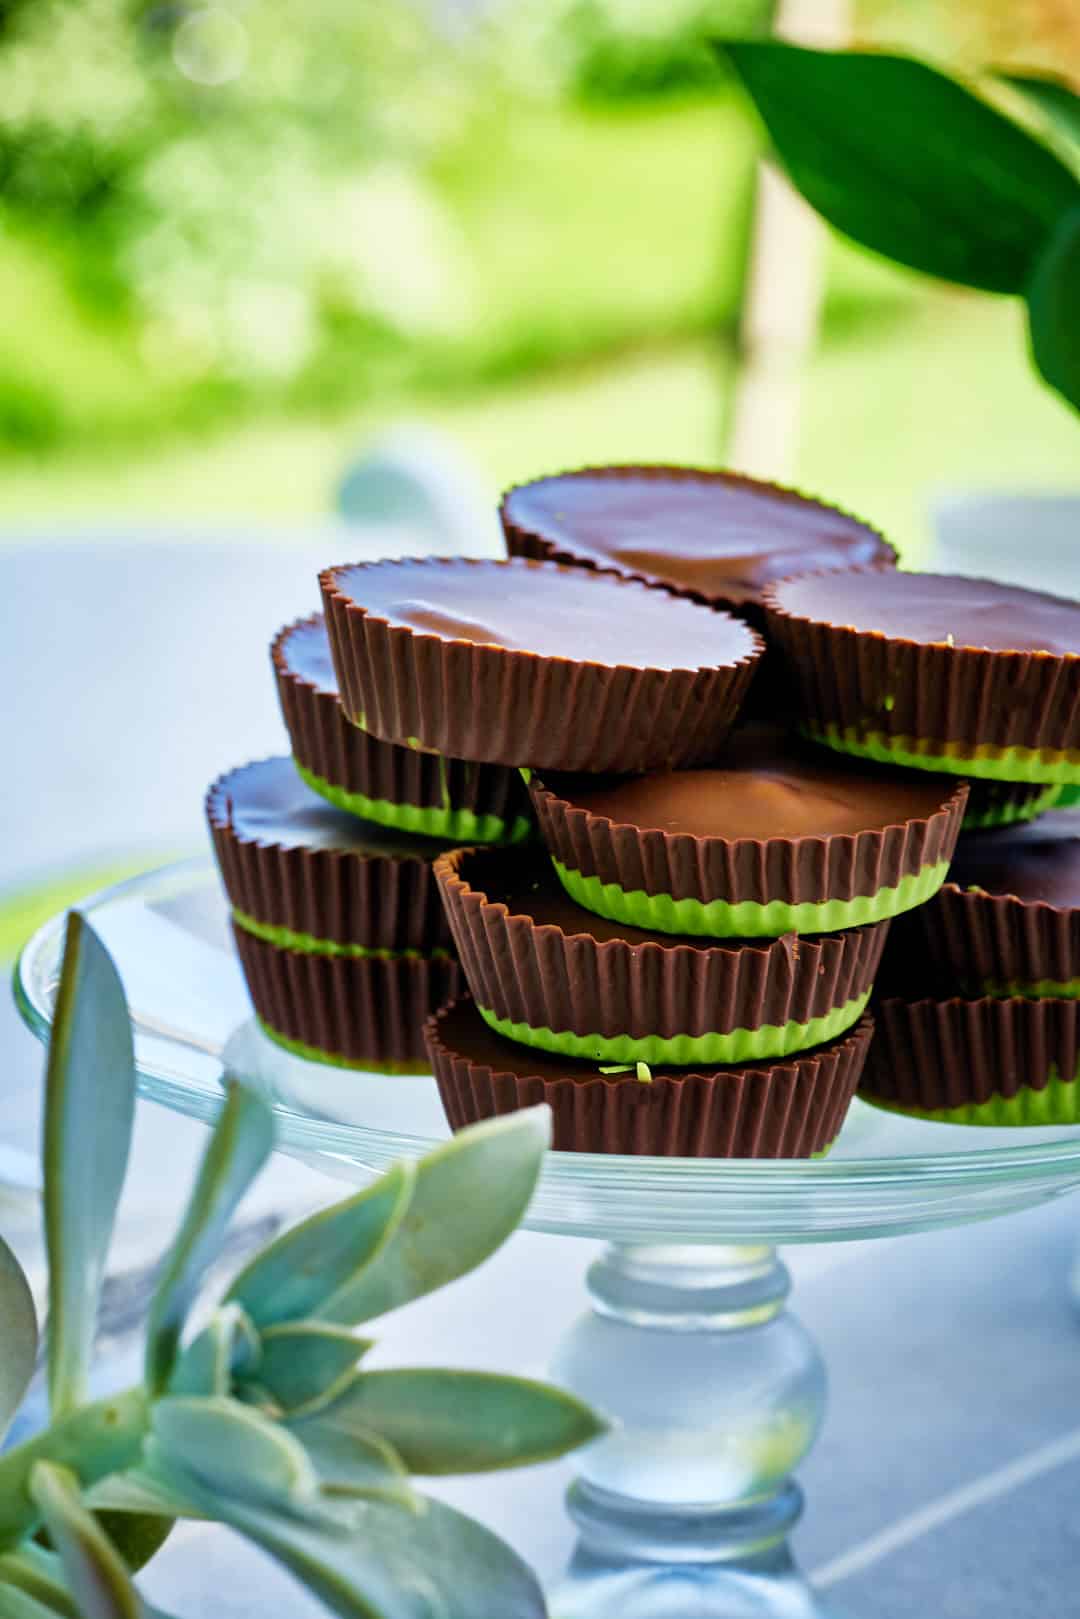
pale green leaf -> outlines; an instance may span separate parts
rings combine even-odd
[[[57,1613],[62,1611],[39,1600],[18,1587],[0,1585],[0,1619],[54,1619]]]
[[[169,1394],[194,1396],[227,1395],[232,1391],[235,1376],[254,1372],[261,1352],[258,1333],[241,1307],[234,1304],[225,1304],[218,1309],[201,1333],[196,1336],[178,1358],[169,1381]]]
[[[376,1258],[328,1301],[320,1312],[322,1318],[357,1325],[419,1298],[469,1272],[491,1255],[517,1227],[531,1199],[550,1137],[550,1113],[542,1106],[470,1127],[416,1163],[416,1183],[408,1213]]]
[[[470,1371],[408,1368],[357,1373],[347,1391],[319,1414],[322,1425],[377,1434],[399,1454],[411,1473],[434,1475],[481,1472],[550,1460],[589,1442],[605,1432],[605,1425],[584,1403],[554,1387],[522,1378]],[[306,1429],[302,1423],[296,1431],[303,1441]]]
[[[65,1582],[62,1564],[58,1556],[32,1541],[27,1541],[16,1551],[0,1556],[0,1586],[14,1587],[42,1604],[51,1612],[62,1615],[66,1619],[79,1619],[78,1607]]]
[[[365,1432],[356,1425],[349,1429],[322,1419],[317,1415],[289,1426],[305,1449],[318,1475],[323,1490],[333,1495],[383,1498],[414,1507],[416,1499],[409,1485],[408,1470],[391,1445],[377,1435]]]
[[[301,1444],[292,1435],[254,1409],[229,1399],[215,1398],[200,1399],[168,1397],[158,1402],[152,1411],[152,1438],[146,1453],[159,1458],[223,1500],[227,1497],[300,1511],[314,1507],[319,1493],[318,1477]]]
[[[233,1081],[228,1084],[226,1101],[209,1142],[184,1219],[165,1264],[151,1307],[147,1330],[146,1381],[152,1393],[160,1392],[169,1381],[183,1326],[207,1265],[216,1255],[236,1206],[266,1162],[273,1148],[274,1126],[272,1110],[254,1092]]]
[[[398,1164],[372,1185],[354,1197],[314,1215],[276,1239],[247,1265],[230,1287],[226,1298],[239,1302],[257,1327],[324,1315],[323,1304],[375,1258],[397,1230],[410,1205],[415,1176],[412,1165]]]
[[[346,1327],[310,1320],[265,1328],[261,1336],[261,1352],[257,1374],[259,1384],[268,1391],[281,1409],[288,1412],[334,1397],[372,1341],[356,1338]]]
[[[106,949],[77,911],[68,916],[62,972],[48,1057],[44,1125],[44,1222],[49,1265],[49,1391],[54,1420],[74,1409],[85,1398],[87,1373],[107,1255],[128,1158],[135,1102],[135,1075],[131,1028],[122,983]]]
[[[866,247],[927,274],[990,291],[1021,294],[1038,255],[1060,215],[1080,201],[1080,185],[1070,170],[1032,134],[943,74],[916,60],[880,53],[817,51],[769,40],[742,40],[721,46],[756,105],[778,155],[796,187],[827,221]]]
[[[1080,144],[1080,96],[1064,81],[1055,77],[1023,72],[1003,71],[997,75],[1004,82],[1021,92],[1038,110],[1056,132],[1074,144]]]
[[[20,1265],[8,1246],[0,1238],[0,1440],[21,1404],[34,1371],[38,1339],[36,1313],[29,1285]]]
[[[533,1574],[515,1553],[488,1530],[439,1502],[424,1499],[418,1514],[381,1502],[347,1503],[338,1525],[290,1519],[246,1503],[224,1502],[221,1519],[270,1554],[294,1574],[330,1611],[347,1619],[545,1619],[547,1606]]]
[[[1080,206],[1064,218],[1037,266],[1027,293],[1031,346],[1034,359],[1045,380],[1061,394],[1074,409],[1080,410]]]
[[[63,1566],[67,1582],[85,1619],[145,1619],[143,1605],[125,1564],[81,1498],[77,1478],[67,1469],[45,1461],[36,1462],[30,1477],[30,1490]]]

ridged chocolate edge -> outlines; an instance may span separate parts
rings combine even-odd
[[[873,1019],[865,1016],[847,1036],[813,1052],[767,1064],[675,1074],[654,1074],[651,1084],[614,1076],[572,1077],[572,1063],[565,1079],[529,1077],[474,1062],[447,1046],[442,1039],[443,1014],[435,1014],[425,1028],[426,1047],[452,1130],[540,1103],[551,1107],[554,1150],[682,1157],[806,1158],[830,1145],[840,1131],[860,1077],[873,1032]]]
[[[549,769],[636,770],[705,761],[715,756],[731,729],[765,648],[760,634],[748,628],[752,649],[731,663],[698,670],[642,669],[580,661],[417,633],[367,612],[336,587],[337,567],[320,574],[333,659],[347,715],[381,738],[400,743],[416,737],[425,748],[456,758]],[[432,570],[452,564],[491,567],[493,563],[461,558],[402,559],[382,566]],[[616,584],[630,592],[651,587],[613,575]]]
[[[730,607],[740,611],[758,606],[758,595],[710,596],[691,587],[644,572],[632,571],[613,562],[608,566],[576,553],[570,543],[552,540],[516,521],[506,507],[516,491],[557,478],[581,476],[617,480],[628,475],[661,483],[674,482],[718,483],[779,497],[791,503],[838,515],[859,524],[885,551],[877,566],[895,566],[898,553],[877,527],[841,507],[788,486],[733,472],[660,464],[627,464],[569,469],[509,487],[500,500],[499,515],[509,554],[536,560],[550,560],[638,581],[713,607]]]
[[[953,859],[967,798],[967,784],[945,784],[941,809],[927,818],[860,833],[762,839],[705,837],[617,823],[566,801],[534,775],[528,784],[542,837],[552,855],[566,867],[623,889],[702,901],[815,903],[872,896],[931,865]]]
[[[273,640],[271,654],[283,719],[297,760],[325,782],[368,798],[423,807],[467,809],[479,816],[495,816],[509,824],[528,811],[523,788],[518,772],[498,765],[478,764],[440,756],[378,740],[347,719],[338,698],[302,677],[288,664],[288,642],[293,633],[325,621],[320,613],[285,626]]]
[[[931,644],[802,617],[779,604],[784,587],[795,579],[824,576],[833,572],[876,574],[886,570],[866,566],[844,570],[818,570],[771,583],[762,593],[769,641],[780,650],[794,676],[804,717],[817,729],[833,725],[861,736],[874,731],[890,737],[965,745],[1066,751],[1080,749],[1080,657]]]
[[[424,1064],[426,1050],[422,1030],[427,1018],[459,993],[463,985],[457,962],[444,958],[343,958],[282,949],[234,927],[234,937],[251,998],[259,1018],[278,1034],[330,1056],[376,1067]]]
[[[1080,910],[1055,907],[1050,903],[1022,901],[1018,897],[963,889],[948,882],[929,903],[895,920],[896,931],[890,935],[883,962],[882,982],[904,994],[983,995],[988,984],[1066,982],[1080,977]]]
[[[527,914],[513,914],[469,880],[483,881],[482,855],[474,850],[454,850],[436,859],[435,870],[464,974],[475,1001],[503,1020],[582,1035],[674,1038],[810,1021],[852,1001],[871,987],[885,940],[888,922],[812,938],[790,935],[749,947],[634,944],[617,939],[599,942],[587,933],[568,935],[554,924],[537,925]]]
[[[912,1000],[888,997],[874,1001],[876,1029],[859,1090],[872,1099],[901,1107],[935,1111],[988,1102],[995,1097],[1012,1098],[1022,1089],[1043,1090],[1055,1075],[1071,1080],[1080,1064],[1080,1002],[1067,1000],[980,997],[976,999]]]
[[[228,772],[211,785],[204,804],[217,864],[230,904],[262,923],[340,943],[394,950],[414,949],[425,952],[449,946],[452,940],[429,858],[368,854],[349,851],[286,846],[242,836],[231,822],[226,784],[232,772]]]

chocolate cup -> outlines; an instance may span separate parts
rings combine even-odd
[[[340,567],[320,575],[333,656],[346,715],[374,735],[391,743],[412,744],[450,757],[515,766],[527,765],[555,769],[636,770],[711,759],[729,734],[765,646],[761,637],[746,629],[747,653],[717,666],[692,669],[637,668],[550,655],[418,632],[368,611],[339,588]],[[354,566],[408,569],[419,590],[437,592],[439,568],[553,568],[557,565],[517,561],[494,563],[462,558],[425,558]],[[625,594],[626,634],[632,640],[634,605],[648,586],[604,575],[606,590],[597,592],[597,615],[612,612],[610,586]]]
[[[292,934],[340,944],[395,951],[449,949],[453,944],[432,869],[432,849],[419,843],[416,855],[368,853],[345,849],[313,848],[270,842],[242,835],[233,823],[223,786],[233,773],[229,772],[212,785],[206,798],[206,812],[216,859],[230,905],[263,926],[287,930]],[[398,841],[401,846],[408,842],[404,833]]]
[[[800,615],[781,606],[784,588],[799,578],[824,577],[809,574],[770,584],[763,593],[768,638],[784,657],[797,685],[805,732],[841,751],[914,767],[978,778],[1043,782],[1080,780],[1080,656],[973,648],[861,630]],[[881,568],[844,569],[844,577],[882,575]]]
[[[295,759],[309,785],[339,806],[378,822],[427,835],[469,842],[517,840],[528,835],[531,823],[526,796],[518,772],[500,766],[469,763],[379,741],[346,719],[337,692],[306,677],[290,662],[290,643],[299,633],[316,634],[324,624],[323,614],[316,614],[283,627],[272,644],[271,653],[280,704]]]
[[[549,1057],[501,1040],[499,1056],[489,1050],[497,1040],[468,998],[443,1009],[429,1020],[425,1032],[429,1056],[450,1125],[456,1131],[472,1123],[545,1102],[551,1108],[554,1150],[702,1158],[807,1158],[826,1149],[839,1134],[862,1070],[873,1031],[872,1019],[864,1016],[846,1037],[789,1060],[708,1071],[653,1069],[650,1083],[641,1083],[634,1074],[605,1076],[587,1064]]]
[[[1073,1000],[981,997],[977,999],[913,1000],[888,997],[875,1001],[876,1034],[860,1081],[859,1094],[873,1104],[949,1123],[996,1126],[1080,1124],[1080,1002]]]
[[[423,1027],[428,1016],[460,992],[463,984],[457,962],[445,957],[341,957],[280,948],[234,925],[234,938],[255,1011],[266,1032],[299,1055],[340,1065],[395,1072],[427,1072]]]
[[[861,1016],[880,958],[888,923],[815,938],[790,936],[758,945],[707,945],[603,922],[568,902],[542,859],[525,869],[518,856],[513,881],[534,892],[545,882],[570,917],[581,916],[580,932],[509,909],[499,895],[510,891],[510,869],[502,850],[457,850],[439,858],[435,870],[464,974],[475,1002],[494,1027],[520,1041],[596,1061],[721,1064],[781,1056],[837,1036]]]
[[[788,932],[827,932],[876,922],[924,901],[942,882],[955,849],[968,792],[967,784],[942,782],[941,807],[932,814],[882,828],[820,836],[725,839],[622,824],[571,803],[535,775],[529,785],[541,834],[559,870],[587,880],[566,885],[578,903],[642,927],[703,936],[775,936]]]
[[[1028,822],[1056,806],[1062,789],[1054,784],[983,780],[970,781],[970,792],[962,828],[963,833]]]
[[[981,996],[1080,996],[1080,910],[1023,900],[1011,895],[966,890],[948,882],[927,905],[898,921],[896,933],[890,938],[882,971],[883,982],[897,990]]]
[[[612,481],[643,480],[659,488],[694,484],[760,498],[760,551],[768,554],[770,531],[774,537],[773,549],[778,553],[776,578],[791,574],[797,535],[789,534],[785,543],[768,518],[768,510],[778,504],[806,515],[808,521],[834,517],[847,533],[858,561],[895,565],[896,551],[876,528],[840,508],[781,485],[730,472],[657,464],[580,468],[553,476],[571,482],[575,477]],[[510,555],[571,564],[636,580],[714,607],[734,607],[753,623],[760,624],[759,595],[761,587],[730,580],[721,588],[706,588],[691,583],[664,567],[662,555],[654,559],[660,564],[655,570],[628,566],[613,558],[603,563],[576,546],[572,538],[545,536],[534,520],[531,524],[514,515],[515,497],[531,486],[523,483],[505,491],[498,511]],[[802,538],[811,552],[829,544],[828,537],[813,532]],[[753,551],[755,536],[747,535],[746,547]],[[657,510],[657,529],[663,526],[663,513]],[[821,558],[815,557],[807,566],[817,566]],[[717,527],[724,527],[723,517],[716,517]],[[839,532],[831,540],[835,547]]]

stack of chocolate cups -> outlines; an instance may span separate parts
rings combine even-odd
[[[505,767],[522,767],[546,848],[463,848],[442,854],[433,867],[471,998],[461,998],[429,1022],[427,1047],[452,1127],[543,1100],[552,1106],[557,1149],[709,1156],[807,1157],[826,1150],[840,1129],[865,1061],[873,1024],[864,1014],[891,915],[933,892],[945,874],[962,818],[967,786],[857,765],[823,767],[770,729],[729,736],[763,653],[762,637],[741,618],[612,572],[523,558],[502,562],[428,559],[333,568],[321,576],[328,630],[343,706],[350,721],[387,743]]]
[[[1080,826],[1074,814],[1044,812],[1061,791],[1080,784],[1080,603],[979,579],[892,573],[872,569],[789,578],[764,593],[768,630],[798,689],[804,732],[833,751],[898,764],[912,773],[947,772],[973,781],[973,803],[947,882],[929,903],[898,921],[888,944],[875,1010],[879,1029],[861,1085],[866,1098],[888,1108],[943,1122],[986,1126],[1080,1123]]]
[[[226,773],[209,790],[206,809],[216,857],[229,900],[238,953],[259,1022],[270,1039],[305,1059],[387,1073],[426,1073],[428,1068],[422,1030],[428,1015],[460,991],[462,979],[432,870],[434,860],[460,839],[519,841],[532,830],[527,797],[516,771],[466,763],[380,742],[347,720],[340,704],[324,622],[318,615],[284,628],[272,644],[273,671],[294,756],[263,760]]]

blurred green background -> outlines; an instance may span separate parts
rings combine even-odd
[[[342,468],[372,434],[402,422],[431,424],[462,449],[495,488],[549,469],[603,459],[724,460],[759,132],[749,108],[707,49],[710,34],[763,32],[772,21],[768,0],[311,0],[301,9],[272,0],[191,5],[132,0],[0,0],[0,519],[9,533],[49,518],[262,516],[290,520],[324,515]],[[1080,441],[1075,420],[1028,372],[1021,312],[1009,302],[938,288],[832,241],[821,335],[808,365],[797,481],[877,520],[917,559],[928,497],[945,486],[1076,486]],[[1080,65],[1080,7],[1047,0],[877,0],[852,7],[852,42],[912,49],[960,72],[1003,61],[1064,69]]]

